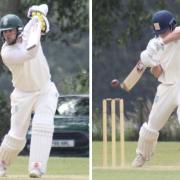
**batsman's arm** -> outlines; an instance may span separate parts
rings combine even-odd
[[[40,42],[41,34],[41,26],[39,20],[37,16],[35,16],[30,20],[29,24],[30,22],[30,26],[28,26],[28,28],[24,30],[24,34],[23,36],[25,37],[26,41],[26,50],[28,50],[28,51],[33,49],[33,51],[35,47],[37,47]]]
[[[163,38],[163,42],[164,44],[168,44],[168,43],[173,41],[178,40],[180,39],[180,27],[176,27],[174,31],[173,31],[165,37]]]
[[[158,79],[164,72],[164,71],[161,65],[156,65],[158,66],[155,66],[150,69],[150,73],[156,78]]]
[[[147,67],[155,67],[159,65],[159,63],[157,59],[154,57],[159,53],[158,51],[155,44],[156,40],[155,39],[151,39],[153,40],[150,40],[145,50],[141,52],[140,59],[136,65],[125,79],[121,84],[120,83],[121,88],[125,89],[126,91],[130,91],[136,84],[139,80],[143,74]]]
[[[157,50],[162,49],[164,49],[164,46],[169,43],[180,39],[180,27],[176,27],[175,30],[174,30],[167,35],[163,36],[165,35],[160,35],[160,37],[156,38],[156,39],[155,43],[154,43]]]

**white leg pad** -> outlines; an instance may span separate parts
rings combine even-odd
[[[0,148],[0,161],[2,161],[8,166],[12,163],[17,156],[24,147],[26,142],[26,140],[24,139],[17,138],[13,137],[8,134],[6,135],[5,136]]]
[[[52,137],[54,129],[54,126],[52,125],[44,124],[40,124],[34,123],[32,127],[32,133],[30,149],[29,169],[30,172],[32,170],[35,163],[40,163],[41,165],[41,170],[43,174],[46,172],[47,163],[48,161],[51,148],[52,144]]]
[[[157,140],[159,136],[159,132],[151,129],[147,126],[147,123],[144,123],[141,128],[139,133],[139,137],[138,144],[136,151],[137,154],[141,154],[145,159],[146,160],[150,160],[151,157],[155,149],[157,142]]]

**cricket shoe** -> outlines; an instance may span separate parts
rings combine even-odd
[[[41,169],[41,163],[39,162],[35,162],[35,164],[34,162],[31,170],[29,174],[29,177],[32,178],[42,178],[40,177],[44,174],[43,173]]]
[[[6,168],[7,170],[6,165],[4,161],[0,161],[0,177],[2,177],[6,176]]]
[[[137,154],[135,158],[132,163],[132,166],[135,167],[142,167],[145,163],[146,160],[145,159],[142,155],[143,154]]]

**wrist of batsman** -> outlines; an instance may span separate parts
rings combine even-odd
[[[153,74],[153,76],[157,78],[163,73],[163,69],[161,65],[159,65],[152,67],[150,70],[151,74]]]

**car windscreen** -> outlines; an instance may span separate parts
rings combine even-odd
[[[59,100],[57,109],[57,113],[58,115],[67,116],[88,116],[89,114],[89,101],[88,97],[60,97]]]

